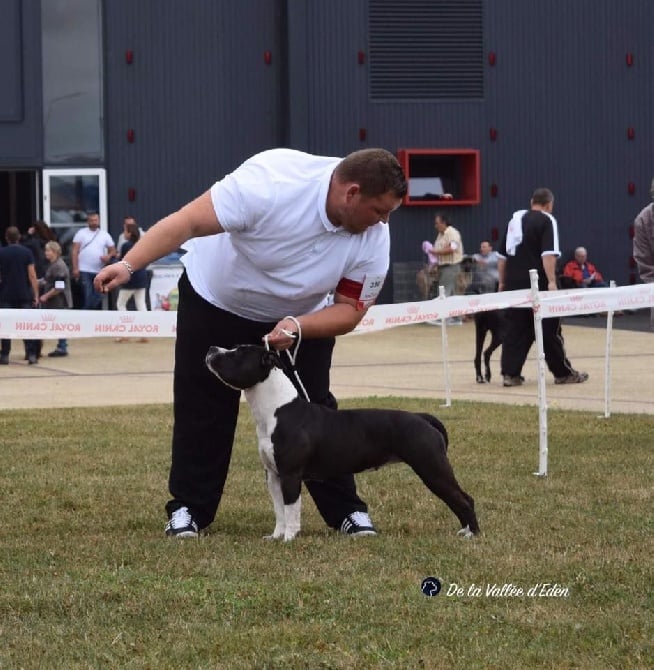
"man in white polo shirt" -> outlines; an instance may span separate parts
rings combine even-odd
[[[93,284],[96,275],[104,265],[117,255],[115,244],[109,233],[100,229],[100,222],[99,215],[95,212],[87,212],[87,227],[78,230],[73,239],[71,255],[72,271],[73,278],[80,281],[83,295],[82,309],[99,309],[102,302],[102,294],[95,290]]]
[[[186,244],[185,271],[180,280],[174,382],[174,426],[169,487],[173,498],[166,507],[169,518],[166,535],[193,538],[214,519],[226,479],[239,407],[240,393],[218,383],[205,366],[205,354],[211,345],[229,348],[246,343],[260,344],[265,335],[276,350],[288,349],[294,341],[286,332],[302,329],[302,344],[295,364],[311,401],[336,408],[337,402],[328,389],[334,336],[352,331],[376,298],[388,269],[390,240],[387,223],[391,212],[399,206],[408,186],[396,157],[381,148],[357,151],[343,159],[311,155],[289,149],[275,149],[255,155],[196,199],[154,225],[121,262],[105,267],[96,278],[95,288],[106,292],[126,282],[133,271]],[[353,476],[349,475],[332,480],[305,483],[327,525],[351,535],[375,535],[365,503],[358,497]],[[333,304],[327,300],[333,291]]]

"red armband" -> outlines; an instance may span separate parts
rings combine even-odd
[[[336,288],[336,292],[348,298],[358,301],[360,297],[363,284],[355,281],[344,278],[342,278],[339,282]]]
[[[351,280],[345,278],[341,279],[337,287],[336,291],[345,297],[356,300],[356,305],[358,310],[363,310],[368,308],[373,305],[381,290],[386,275],[376,275],[372,276],[366,275],[362,283]]]

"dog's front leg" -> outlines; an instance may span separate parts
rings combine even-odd
[[[266,481],[270,496],[272,500],[275,514],[276,523],[272,534],[265,536],[265,539],[278,539],[285,536],[285,531],[286,527],[285,520],[285,509],[280,478],[276,472],[266,467]]]
[[[301,527],[301,478],[298,476],[281,476],[281,488],[283,497],[285,525],[284,540],[289,541],[293,539],[299,532]]]

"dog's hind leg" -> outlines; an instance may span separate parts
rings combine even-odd
[[[278,539],[284,537],[285,533],[285,510],[281,482],[277,473],[270,469],[266,468],[266,481],[269,493],[273,503],[276,523],[272,534],[265,536],[265,539]]]
[[[285,522],[284,541],[290,541],[299,533],[301,526],[301,477],[293,475],[285,475],[281,477],[281,489],[283,497],[283,509]]]
[[[450,476],[444,477],[442,471],[437,477],[423,476],[417,473],[432,492],[444,501],[456,516],[459,520],[463,534],[467,535],[466,529],[472,534],[478,534],[480,531],[474,507],[474,500],[460,487],[450,468]]]
[[[491,380],[490,360],[493,353],[502,343],[502,338],[497,325],[495,328],[491,330],[491,341],[488,348],[484,352],[485,375],[486,381],[490,382]]]
[[[460,486],[455,477],[451,466],[443,449],[442,445],[436,445],[433,441],[427,445],[413,445],[408,455],[403,455],[403,459],[414,471],[428,488],[446,504],[458,518],[462,528],[462,534],[469,535],[464,531],[469,530],[471,534],[478,534],[480,530],[474,508],[474,500]]]
[[[481,361],[483,346],[487,331],[484,321],[484,314],[475,314],[475,327],[476,343],[474,363],[477,383],[484,383],[486,380],[482,374],[481,365]]]

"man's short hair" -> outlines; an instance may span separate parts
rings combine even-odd
[[[18,228],[14,226],[10,226],[6,229],[5,236],[6,241],[10,244],[14,244],[20,240],[20,232]]]
[[[434,222],[438,218],[442,221],[445,226],[448,227],[451,225],[450,222],[449,217],[445,214],[441,212],[436,212],[435,216],[434,217]]]
[[[407,193],[408,185],[402,169],[396,157],[390,152],[384,149],[376,148],[357,150],[345,157],[336,167],[335,173],[340,182],[354,182],[359,184],[363,196],[374,197],[390,192],[399,198],[403,198]]]
[[[551,190],[547,188],[537,188],[534,192],[531,199],[533,204],[544,206],[554,201],[554,196]]]

